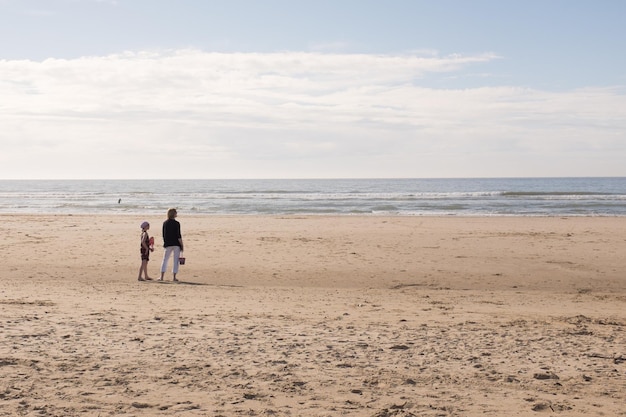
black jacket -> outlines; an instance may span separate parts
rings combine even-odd
[[[180,223],[174,219],[167,219],[163,224],[163,231],[162,231],[164,242],[164,247],[173,246],[180,246],[179,238],[182,238],[180,228]]]

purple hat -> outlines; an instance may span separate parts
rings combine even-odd
[[[149,226],[149,222],[145,221],[142,223],[141,224],[141,229],[144,229]]]

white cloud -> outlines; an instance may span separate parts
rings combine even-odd
[[[536,175],[532,170],[523,173],[524,161],[535,156],[545,172],[562,167],[562,175],[574,175],[571,161],[589,152],[614,158],[626,156],[626,124],[620,110],[626,107],[626,96],[618,89],[584,89],[562,92],[549,92],[510,87],[491,87],[442,90],[428,87],[422,77],[461,73],[498,58],[492,54],[469,56],[333,54],[291,52],[266,54],[252,53],[209,53],[193,50],[165,52],[140,52],[69,60],[21,61],[0,61],[0,139],[4,146],[0,177],[103,177],[421,176]],[[179,170],[145,170],[140,162],[157,167],[176,166]],[[486,164],[486,159],[510,161],[490,165]],[[621,165],[615,175],[626,175]],[[611,163],[604,161],[603,174]],[[593,169],[579,175],[594,175]],[[509,168],[519,166],[519,173]]]

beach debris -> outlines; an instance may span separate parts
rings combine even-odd
[[[532,407],[532,411],[538,412],[545,411],[549,409],[552,411],[554,411],[554,410],[550,404],[542,402],[536,404]]]
[[[18,364],[17,360],[16,360],[12,358],[2,358],[4,359],[0,359],[0,367],[5,366],[14,366]]]
[[[613,364],[618,364],[618,365],[624,362],[626,362],[626,358],[622,355],[618,356],[611,355],[607,355],[596,353],[591,353],[593,354],[588,354],[587,357],[591,358],[595,358],[611,360],[615,363]]]
[[[539,412],[547,411],[556,412],[560,412],[572,410],[571,406],[560,404],[553,404],[549,402],[538,402],[532,407],[532,411]]]
[[[533,376],[534,379],[541,380],[549,380],[553,379],[556,380],[560,379],[556,374],[546,373],[535,373]]]
[[[407,350],[410,348],[406,345],[395,345],[390,348],[392,350]]]
[[[417,415],[406,410],[414,406],[406,402],[402,404],[393,404],[387,408],[382,409],[381,411],[374,415],[374,417],[414,417]],[[446,406],[441,408],[430,406],[431,409],[438,409],[443,411],[449,411]],[[448,412],[444,415],[450,415]]]

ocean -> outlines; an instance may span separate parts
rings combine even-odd
[[[0,180],[0,213],[24,214],[29,213],[54,214],[164,214],[169,207],[176,207],[181,215],[200,214],[211,215],[326,215],[459,216],[626,216],[626,177],[612,178],[501,178],[479,179],[366,179],[194,180]]]

